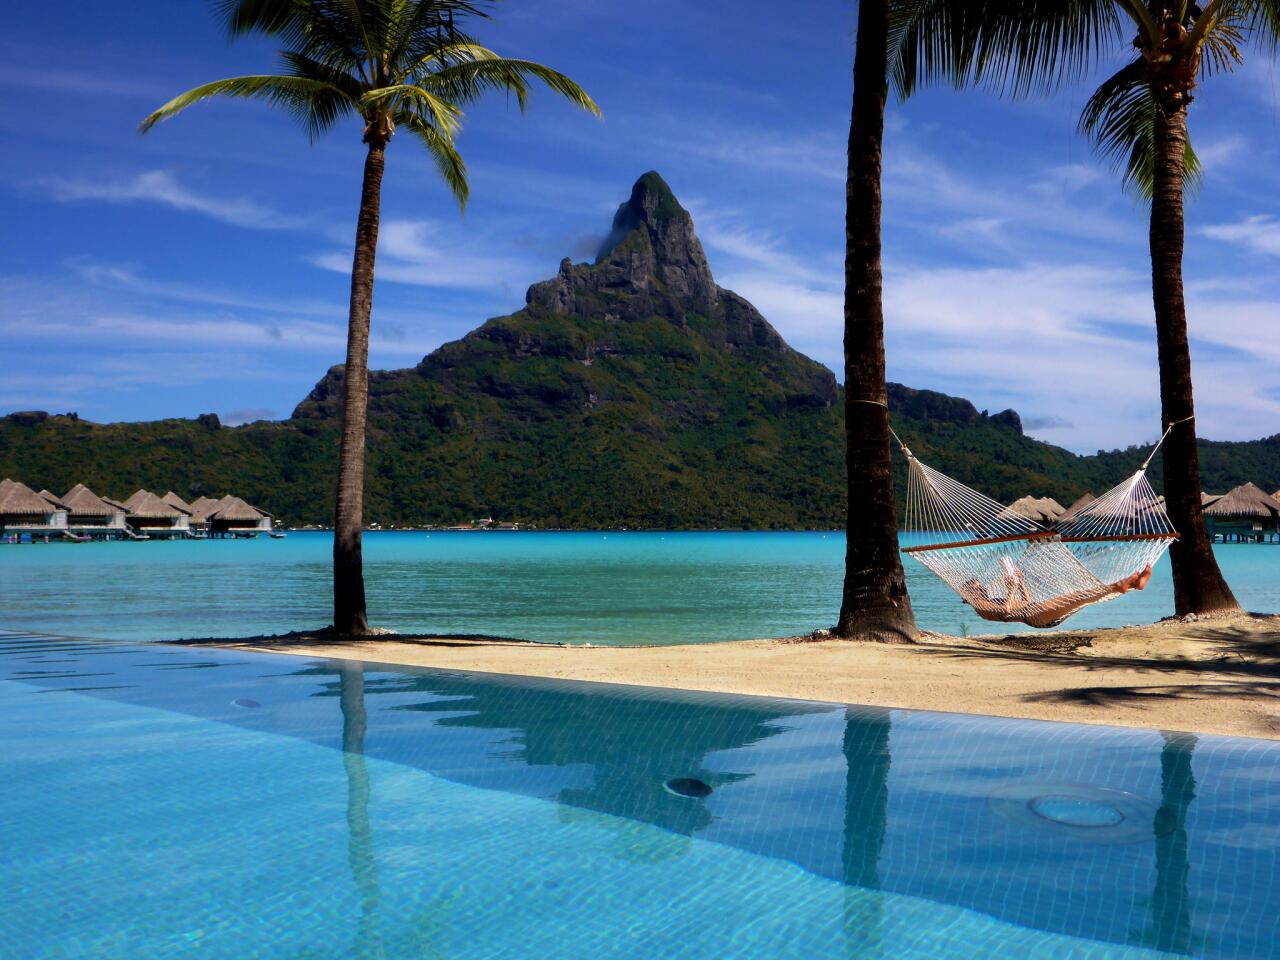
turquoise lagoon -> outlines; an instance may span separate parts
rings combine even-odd
[[[1271,959],[1280,940],[1280,744],[1269,742],[374,666],[356,663],[0,633],[0,955],[22,960],[158,960],[172,957],[421,960],[428,958],[740,958],[966,960],[983,957],[1134,960],[1194,956],[1220,960]]]
[[[365,536],[365,569],[372,621],[395,630],[497,635],[543,641],[616,645],[708,642],[802,633],[833,623],[839,606],[843,556],[842,534],[809,532],[530,532],[504,533],[380,532]],[[325,533],[290,533],[286,540],[0,545],[0,625],[48,632],[129,640],[252,635],[323,626],[329,622],[331,537]],[[1215,548],[1224,572],[1246,609],[1280,611],[1280,546],[1229,543]],[[927,571],[906,558],[908,582],[918,619],[925,628],[952,633],[986,633],[1016,629],[984,622]],[[1167,557],[1146,590],[1082,611],[1069,624],[1088,627],[1151,622],[1174,612]]]

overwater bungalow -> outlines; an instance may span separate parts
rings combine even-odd
[[[1225,542],[1231,540],[1238,542],[1262,542],[1280,540],[1280,501],[1251,482],[1246,482],[1211,502],[1203,509],[1209,533],[1216,539],[1220,537]]]
[[[271,534],[272,528],[272,517],[238,497],[229,495],[216,502],[215,509],[207,514],[210,535],[216,537],[255,537],[261,533]]]
[[[1066,509],[1057,501],[1050,497],[1036,498],[1029,496],[1024,496],[1008,506],[1002,513],[1002,517],[1012,516],[1019,517],[1044,525],[1052,525],[1064,516]]]
[[[127,511],[127,522],[131,527],[151,538],[182,538],[190,535],[190,512],[167,503],[154,494],[144,489],[139,489],[123,504]]]
[[[62,499],[69,509],[68,528],[73,534],[98,539],[120,539],[127,536],[126,524],[127,510],[122,504],[114,504],[97,495],[83,483],[79,483],[68,491]]]
[[[1087,492],[1071,503],[1056,521],[1058,523],[1062,523],[1074,517],[1077,513],[1085,508],[1095,501],[1096,497],[1091,492]]]
[[[24,484],[6,478],[0,481],[0,535],[5,539],[19,539],[26,534],[34,540],[42,538],[47,540],[51,534],[60,537],[66,532],[67,511],[42,497]]]

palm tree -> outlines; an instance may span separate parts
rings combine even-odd
[[[362,634],[368,631],[362,564],[362,545],[365,429],[368,394],[367,358],[385,151],[397,129],[418,138],[461,207],[468,198],[467,171],[455,145],[465,106],[494,91],[512,94],[523,110],[531,80],[538,80],[583,109],[599,116],[598,107],[578,85],[556,70],[525,60],[506,59],[481,45],[462,28],[468,19],[484,18],[490,0],[222,0],[232,35],[257,33],[281,39],[281,74],[235,77],[198,86],[169,101],[142,121],[142,133],[193,104],[214,97],[258,99],[284,108],[304,123],[313,140],[350,115],[363,122],[363,141],[367,146],[352,268],[334,535],[334,627],[341,634]]]
[[[1184,241],[1184,189],[1198,177],[1199,165],[1188,141],[1187,112],[1199,79],[1234,68],[1243,61],[1242,51],[1251,38],[1273,47],[1280,36],[1280,0],[1208,0],[1203,5],[1187,0],[895,0],[891,40],[895,83],[906,96],[920,83],[946,79],[954,84],[985,83],[1015,96],[1052,88],[1085,75],[1108,50],[1136,49],[1136,56],[1100,86],[1087,103],[1079,124],[1101,153],[1122,169],[1126,186],[1150,202],[1150,247],[1163,424],[1171,427],[1163,455],[1164,490],[1169,515],[1181,537],[1171,550],[1177,614],[1206,613],[1239,608],[1219,569],[1203,519],[1182,266]]]
[[[844,320],[846,465],[847,493],[845,578],[836,636],[890,642],[912,642],[917,632],[898,549],[887,401],[880,232],[882,143],[887,90],[888,0],[860,0],[855,52],[853,105],[848,147],[846,190],[846,244]]]

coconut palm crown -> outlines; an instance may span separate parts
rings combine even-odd
[[[1240,65],[1249,43],[1274,51],[1280,34],[1280,0],[1039,0],[895,0],[891,14],[890,72],[900,93],[907,96],[920,84],[947,80],[957,88],[978,83],[1015,96],[1051,91],[1088,75],[1106,54],[1129,48],[1137,54],[1098,87],[1084,108],[1079,125],[1102,156],[1120,167],[1127,187],[1150,201],[1150,253],[1163,426],[1170,430],[1162,458],[1167,511],[1181,537],[1170,550],[1177,614],[1206,613],[1239,609],[1215,559],[1202,515],[1189,344],[1182,274],[1185,233],[1184,192],[1197,178],[1200,166],[1189,144],[1186,115],[1199,79]]]
[[[559,72],[530,61],[504,58],[479,43],[463,27],[486,16],[491,4],[482,0],[223,0],[218,4],[232,35],[261,34],[281,41],[281,73],[229,78],[199,86],[169,101],[141,122],[142,133],[192,105],[214,97],[257,99],[283,108],[302,121],[313,140],[347,116],[361,120],[366,153],[352,267],[333,545],[334,628],[341,634],[357,635],[369,632],[362,566],[364,455],[368,389],[368,349],[385,151],[397,130],[407,131],[425,147],[461,206],[469,195],[465,165],[455,145],[465,106],[492,92],[506,93],[524,109],[531,81],[540,81],[576,105],[598,116],[598,107],[578,85]]]
[[[1101,154],[1122,172],[1126,187],[1149,201],[1154,187],[1155,121],[1158,113],[1170,116],[1190,104],[1198,79],[1239,66],[1250,39],[1273,49],[1280,34],[1280,0],[1211,0],[1203,4],[1177,0],[897,0],[891,15],[891,73],[896,89],[905,99],[920,86],[947,81],[957,88],[978,84],[1019,97],[1035,92],[1051,92],[1085,77],[1107,55],[1130,48],[1136,56],[1101,84],[1086,103],[1079,125]],[[1184,182],[1196,184],[1201,166],[1188,141],[1185,153]]]
[[[462,29],[468,19],[485,18],[491,3],[460,0],[228,0],[219,5],[232,35],[261,34],[277,37],[287,48],[280,53],[281,73],[235,77],[204,84],[175,97],[144,119],[139,129],[144,133],[192,105],[214,97],[258,99],[284,108],[302,122],[313,141],[349,115],[364,121],[363,141],[387,143],[399,128],[411,133],[427,149],[459,203],[465,205],[469,192],[465,165],[454,144],[463,119],[463,107],[494,91],[514,96],[522,111],[527,105],[530,80],[539,80],[581,108],[599,116],[599,108],[579,85],[558,71],[530,61],[500,57]]]

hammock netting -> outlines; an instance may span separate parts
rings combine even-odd
[[[1156,563],[1178,535],[1146,477],[1145,467],[1108,492],[1077,510],[1069,511],[1050,529],[920,462],[906,449],[908,464],[908,492],[903,550],[943,580],[985,619],[1043,627],[1056,626],[1081,607],[1112,599],[1133,586],[1133,578]]]

